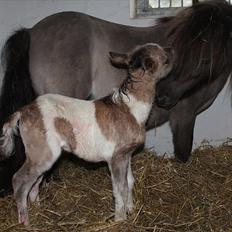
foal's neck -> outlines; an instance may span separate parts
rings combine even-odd
[[[147,74],[144,74],[144,76],[140,78],[132,77],[127,78],[123,83],[119,89],[115,94],[118,94],[121,99],[125,105],[126,104],[129,107],[130,111],[135,118],[136,118],[137,122],[141,124],[145,124],[149,115],[153,103],[155,92],[155,79],[156,78],[147,76]]]

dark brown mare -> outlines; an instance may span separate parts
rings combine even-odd
[[[118,86],[125,75],[123,70],[113,69],[109,63],[108,58],[109,51],[126,52],[139,44],[151,42],[158,43],[165,47],[170,46],[174,48],[176,62],[170,76],[158,84],[156,101],[158,105],[165,108],[159,108],[154,105],[147,124],[147,129],[151,129],[169,121],[172,128],[175,156],[186,163],[191,153],[194,127],[196,116],[211,105],[227,81],[232,68],[232,43],[231,39],[232,27],[232,6],[223,1],[212,1],[199,4],[183,10],[174,17],[161,19],[155,26],[144,28],[131,27],[117,24],[98,19],[81,13],[71,12],[65,12],[52,15],[44,19],[30,29],[22,29],[16,32],[7,40],[3,54],[3,64],[5,71],[0,102],[0,120],[1,126],[8,116],[22,106],[31,102],[36,96],[47,93],[56,93],[81,99],[98,98],[108,94],[114,86]],[[25,158],[23,147],[19,137],[15,137],[16,154],[7,160],[1,162],[0,173],[0,187],[3,195],[11,185],[11,177],[22,164]]]

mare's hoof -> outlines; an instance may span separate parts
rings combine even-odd
[[[184,163],[188,162],[189,158],[189,156],[184,156],[176,155],[175,158],[176,161]]]
[[[6,197],[6,196],[14,194],[13,193],[13,191],[12,186],[8,186],[4,187],[0,186],[0,198]]]

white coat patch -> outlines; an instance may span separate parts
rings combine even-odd
[[[105,161],[110,160],[112,156],[115,148],[115,144],[111,141],[108,141],[102,133],[96,121],[95,114],[95,104],[91,101],[85,101],[62,96],[53,94],[46,94],[37,98],[37,102],[42,113],[46,131],[47,135],[47,141],[52,152],[55,156],[60,154],[61,146],[64,150],[68,147],[67,141],[64,141],[56,130],[54,124],[54,118],[64,118],[69,121],[72,125],[75,138],[77,146],[73,152],[80,157],[88,161],[96,162],[101,161]]]

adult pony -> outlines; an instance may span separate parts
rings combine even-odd
[[[121,25],[101,20],[85,14],[73,12],[64,12],[49,16],[38,23],[30,29],[22,29],[14,33],[6,42],[3,52],[3,65],[5,72],[0,101],[0,127],[9,115],[14,112],[20,107],[31,102],[39,95],[47,93],[57,93],[68,96],[82,99],[97,98],[107,95],[112,88],[119,85],[124,77],[123,70],[113,69],[108,61],[108,51],[114,51],[125,53],[139,44],[153,42],[165,47],[172,46],[176,57],[174,67],[169,77],[158,85],[157,101],[160,106],[167,107],[175,105],[171,110],[159,108],[154,104],[145,128],[150,129],[161,125],[167,121],[170,123],[173,134],[175,156],[186,163],[191,153],[194,125],[197,114],[208,108],[213,102],[225,84],[231,71],[232,65],[231,33],[232,29],[232,7],[224,1],[209,1],[184,9],[174,17],[160,19],[155,26],[141,28]],[[19,137],[15,137],[16,154],[6,161],[1,162],[0,175],[0,188],[4,194],[11,185],[12,176],[25,160],[24,149]],[[163,83],[167,84],[167,92]]]

